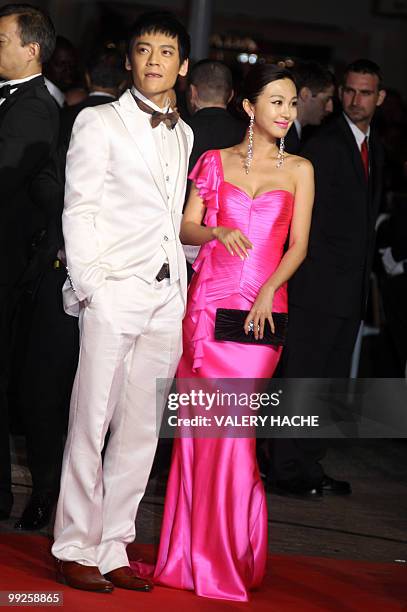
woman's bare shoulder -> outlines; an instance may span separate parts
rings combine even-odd
[[[292,172],[296,175],[313,174],[313,166],[311,162],[307,159],[303,157],[296,155],[290,154],[286,154],[285,159],[287,165]]]

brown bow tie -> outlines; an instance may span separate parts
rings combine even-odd
[[[177,123],[179,118],[179,114],[175,111],[163,113],[156,111],[137,97],[132,93],[133,97],[137,104],[140,109],[144,112],[151,115],[151,124],[153,128],[157,127],[162,121],[168,129],[174,129]]]

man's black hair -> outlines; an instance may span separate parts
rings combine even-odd
[[[335,84],[335,79],[333,74],[329,69],[314,61],[301,61],[294,65],[292,70],[298,92],[304,87],[306,87],[315,95],[325,90],[329,87]]]
[[[344,83],[349,72],[353,72],[361,74],[369,74],[374,75],[378,77],[378,90],[383,89],[383,79],[381,71],[379,65],[368,59],[362,58],[352,62],[345,68],[343,80]]]
[[[204,103],[218,103],[227,104],[233,89],[233,81],[232,74],[227,65],[217,60],[205,59],[195,63],[190,72],[188,82],[197,88],[199,97]]]
[[[162,33],[172,38],[176,38],[178,42],[180,61],[181,64],[190,56],[190,38],[188,33],[184,26],[180,23],[174,14],[168,11],[153,11],[141,14],[131,28],[128,37],[127,51],[130,58],[133,46],[135,40],[144,34],[153,34]]]
[[[87,71],[93,86],[99,86],[105,88],[118,88],[121,83],[126,79],[126,73],[124,67],[124,59],[119,51],[115,48],[105,47],[101,47],[94,52],[89,58],[86,64]]]

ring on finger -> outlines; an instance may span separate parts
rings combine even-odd
[[[248,325],[248,330],[249,332],[253,332],[254,330],[254,320],[251,320]],[[260,331],[260,324],[258,324],[257,327],[257,331]]]

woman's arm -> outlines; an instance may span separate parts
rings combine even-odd
[[[197,246],[199,246],[208,242],[214,238],[213,233],[213,228],[206,227],[202,225],[202,220],[203,220],[206,208],[204,203],[200,196],[195,184],[192,184],[190,193],[183,216],[180,232],[180,239],[182,243]]]
[[[279,265],[275,271],[266,282],[264,286],[272,288],[276,291],[280,287],[293,275],[305,258],[307,253],[309,235],[314,197],[314,176],[312,164],[307,160],[302,157],[298,164],[296,174],[296,185],[294,207],[290,230],[289,247],[283,257]]]
[[[246,334],[250,321],[254,321],[254,331],[256,339],[263,338],[265,320],[268,319],[272,330],[274,333],[274,325],[272,319],[272,305],[275,292],[292,276],[306,257],[314,196],[314,179],[313,166],[308,160],[301,158],[297,163],[295,180],[296,186],[294,208],[290,231],[289,246],[279,265],[262,287],[245,322]]]
[[[202,225],[202,221],[205,213],[205,206],[195,185],[193,183],[184,213],[180,233],[180,239],[182,243],[197,246],[202,245],[214,239],[216,239],[223,244],[231,255],[237,254],[242,259],[248,256],[247,249],[252,248],[252,244],[240,230],[235,228],[228,228],[220,226],[216,227],[207,227]]]

